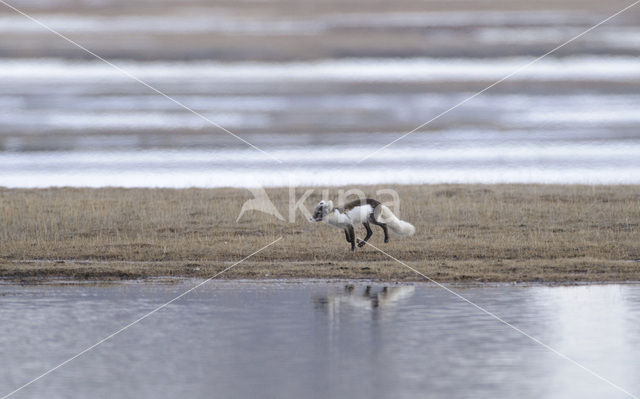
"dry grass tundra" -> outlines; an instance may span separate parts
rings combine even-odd
[[[325,225],[309,222],[299,213],[295,223],[284,222],[260,212],[249,211],[236,223],[242,204],[253,196],[245,189],[94,189],[52,188],[48,189],[0,189],[0,277],[7,279],[118,279],[170,276],[208,277],[281,236],[281,241],[224,274],[221,278],[353,278],[389,280],[422,280],[416,274],[367,245],[353,252],[345,245],[343,232]],[[438,281],[552,282],[640,280],[640,186],[506,185],[417,185],[413,186],[384,186],[397,190],[402,200],[398,216],[414,224],[417,231],[414,236],[384,244],[382,234],[375,234],[369,242]],[[282,215],[288,215],[289,193],[287,187],[266,190]],[[316,188],[305,204],[311,212],[321,198],[322,188]],[[359,188],[372,198],[381,186],[364,186]],[[335,200],[339,188],[331,188]],[[298,199],[306,189],[297,190]]]

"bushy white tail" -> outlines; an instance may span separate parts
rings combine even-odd
[[[415,234],[415,227],[411,224],[405,221],[401,220],[394,215],[389,208],[383,205],[379,205],[380,211],[375,214],[376,221],[387,224],[392,233],[401,236],[410,236]]]

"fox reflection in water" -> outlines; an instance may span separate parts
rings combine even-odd
[[[314,302],[317,308],[325,308],[331,313],[335,312],[340,306],[344,305],[357,308],[372,310],[389,307],[413,295],[415,287],[407,285],[387,286],[373,286],[369,285],[363,286],[356,286],[352,284],[347,284],[342,291],[331,292],[324,296],[318,296],[314,298]]]

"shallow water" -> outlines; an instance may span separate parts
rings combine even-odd
[[[479,89],[527,63],[527,58],[489,59],[361,59],[296,63],[124,62],[125,69],[160,88],[184,104],[266,152],[260,152],[195,115],[98,62],[42,60],[0,61],[0,186],[21,187],[78,186],[175,187],[266,186],[413,183],[494,183],[498,182],[615,184],[640,182],[640,144],[638,104],[640,97],[627,82],[640,78],[640,60],[633,57],[588,57],[544,60],[512,78],[506,89],[484,93],[381,151],[388,144],[474,94]]]
[[[192,0],[164,0],[136,3],[114,0],[87,2],[14,0],[13,4],[34,14],[39,20],[115,63],[124,73],[79,51],[25,17],[0,6],[0,186],[21,187],[73,186],[188,187],[381,184],[402,183],[574,183],[597,184],[640,183],[640,74],[638,8],[632,8],[527,68],[522,67],[628,4],[619,3],[561,2],[557,5],[522,2],[445,3],[401,1],[389,6],[375,3],[364,10],[359,2],[322,6],[306,1],[234,2],[230,5]],[[129,73],[210,120],[202,119],[125,74]],[[507,80],[440,117],[442,113],[507,75]],[[434,118],[433,122],[362,162],[358,161]],[[211,121],[271,154],[265,155],[213,125]]]
[[[419,397],[622,398],[626,395],[436,286],[424,284],[402,285],[372,283],[276,282],[252,282],[212,281],[16,394],[15,398],[46,397],[50,398],[265,397],[382,397],[415,398]],[[0,394],[7,393],[198,283],[187,279],[175,285],[133,283],[122,285],[34,286],[0,285],[0,351],[1,357]],[[452,287],[461,294],[632,393],[640,393],[638,371],[640,355],[640,286],[631,284],[559,287],[517,286]]]
[[[90,151],[45,151],[33,153],[15,153],[0,155],[0,168],[6,173],[0,177],[0,186],[20,187],[75,186],[95,187],[110,186],[137,187],[237,187],[308,185],[460,183],[640,184],[640,140],[599,140],[592,142],[537,142],[525,139],[518,143],[484,141],[457,144],[451,141],[439,148],[435,139],[421,140],[409,140],[378,153],[379,148],[371,143],[388,144],[380,138],[376,140],[370,137],[368,145],[359,145],[355,136],[352,140],[342,139],[342,143],[353,142],[353,148],[338,147],[334,145],[315,145],[313,149],[297,146],[282,148],[264,147],[269,156],[252,149],[223,149],[219,150],[169,149]],[[359,163],[353,161],[373,153],[373,157]],[[422,142],[422,147],[414,147],[416,142]],[[271,156],[283,161],[280,165]]]

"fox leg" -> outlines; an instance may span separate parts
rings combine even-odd
[[[348,234],[349,237],[347,241],[351,243],[351,250],[354,251],[355,249],[355,234],[354,229],[352,225],[348,225],[345,230]]]
[[[364,246],[371,236],[372,235],[372,231],[368,222],[363,222],[363,224],[367,232],[366,236],[365,236],[364,240],[362,240],[358,243],[358,247],[360,247]]]
[[[384,242],[387,243],[389,242],[389,239],[387,226],[385,223],[381,223],[375,220],[375,219],[373,215],[371,215],[370,219],[371,223],[372,223],[379,226],[383,229],[384,235]]]
[[[350,243],[351,241],[348,228],[344,228],[345,236],[347,242]]]

